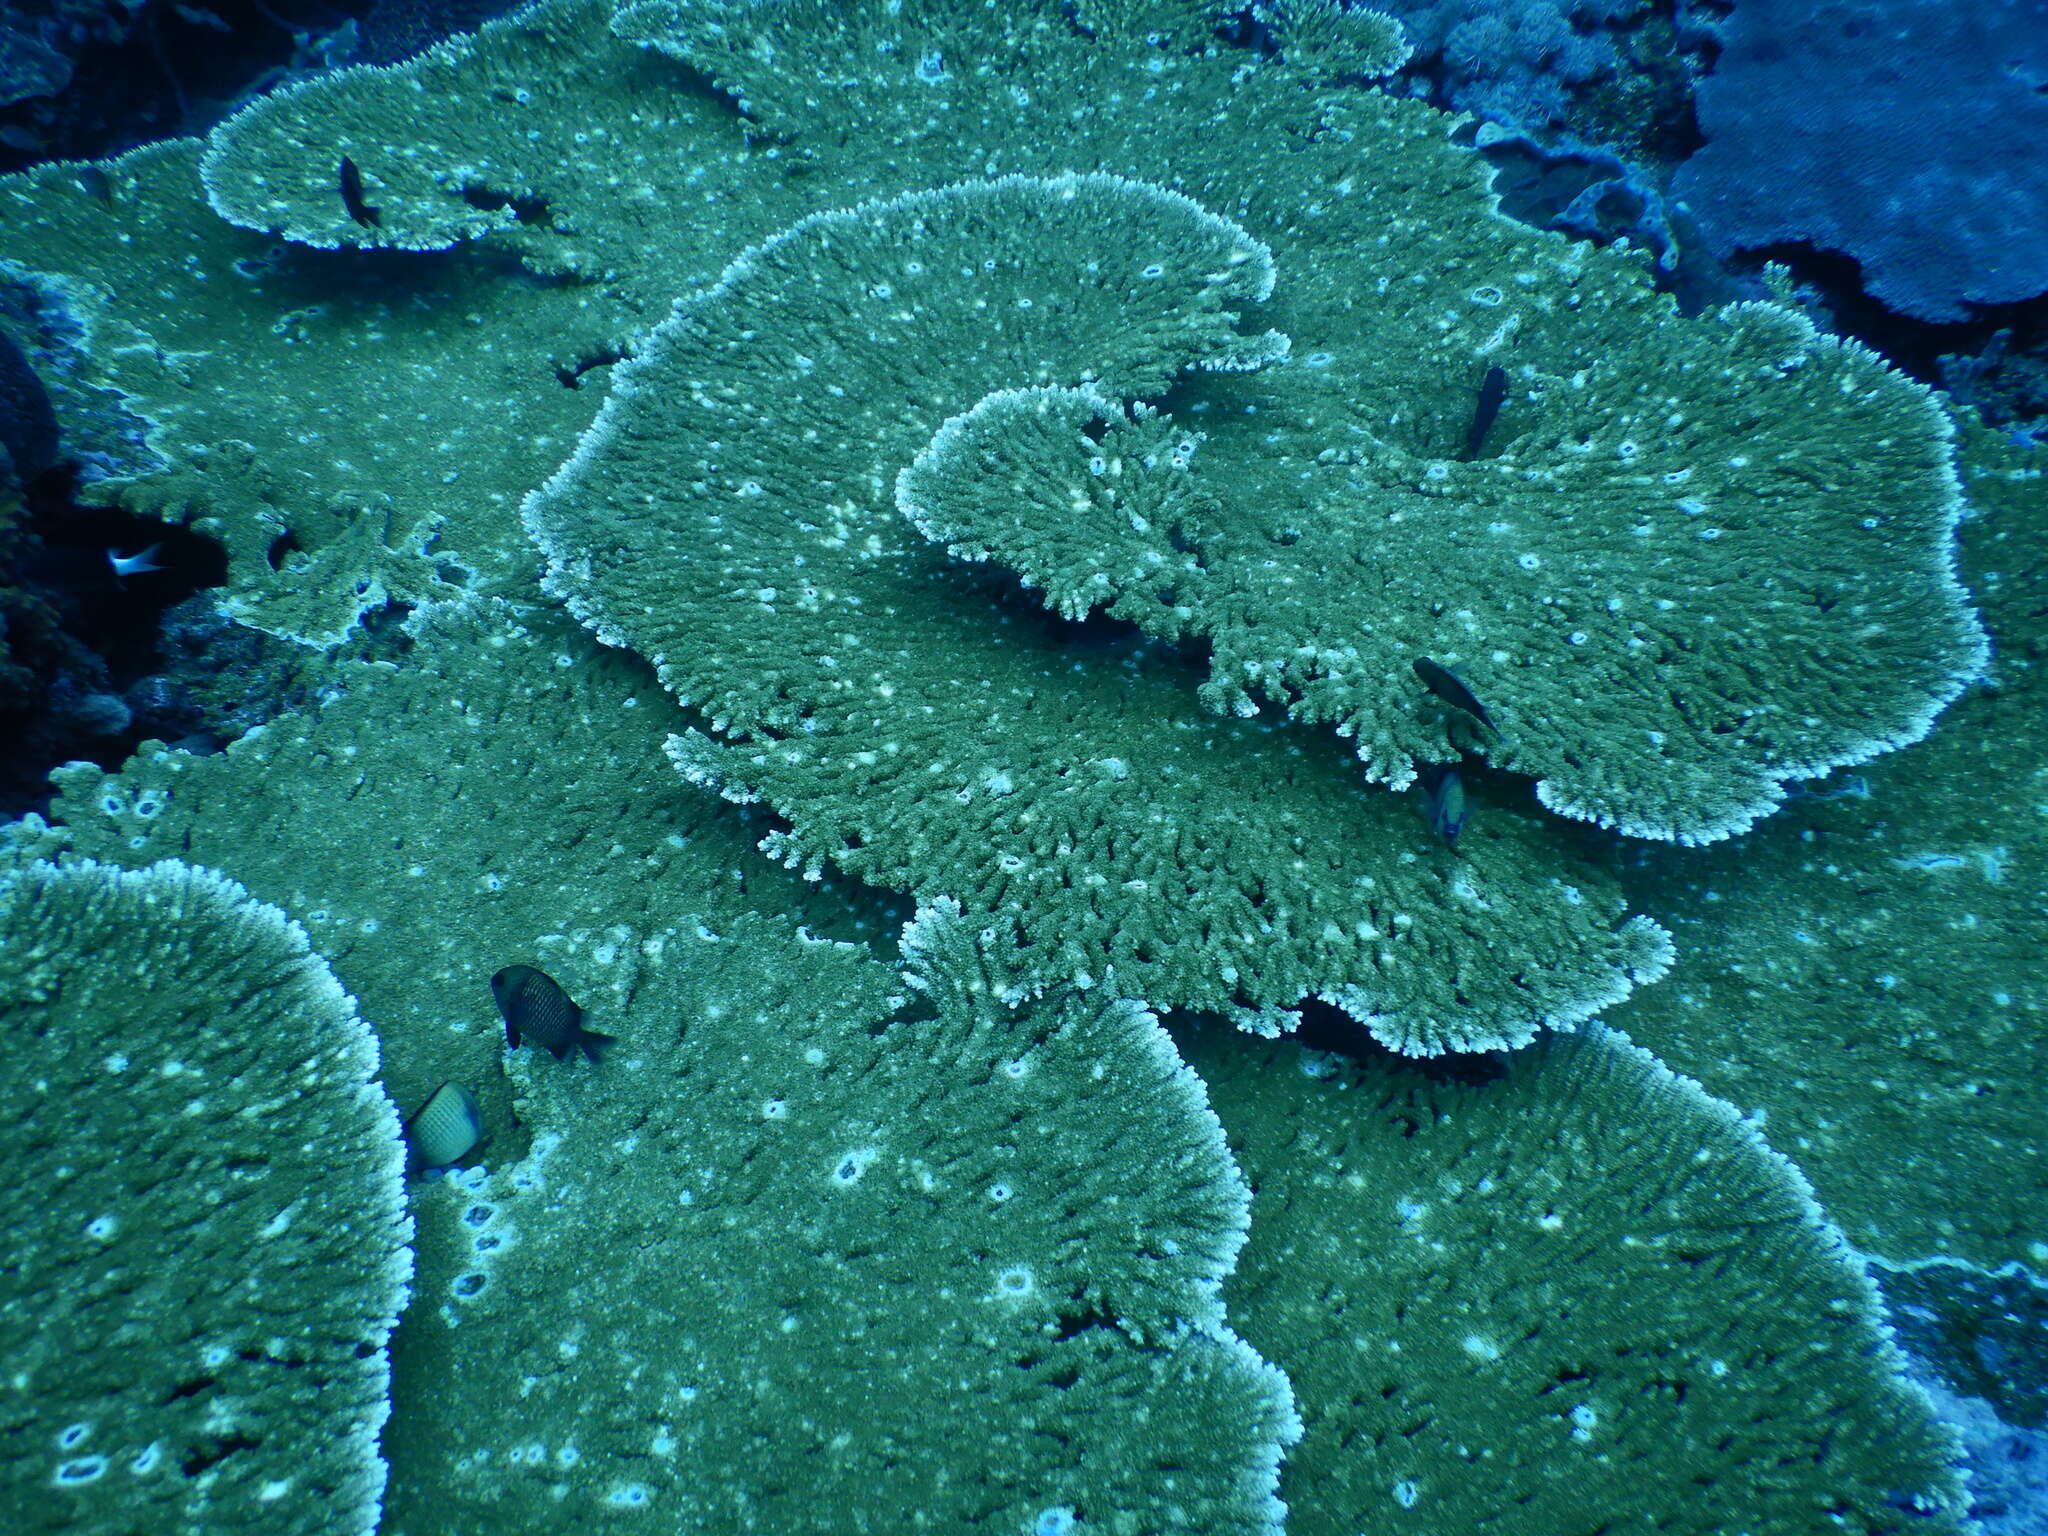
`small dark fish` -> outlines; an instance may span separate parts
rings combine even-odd
[[[346,209],[353,220],[364,227],[375,227],[381,223],[381,210],[367,203],[364,196],[364,187],[359,169],[349,157],[343,155],[339,164],[339,187]]]
[[[1458,709],[1470,715],[1498,736],[1498,730],[1485,707],[1465,683],[1450,669],[1427,657],[1416,657],[1411,667],[1429,692]]]
[[[88,163],[81,165],[76,174],[76,181],[86,193],[104,205],[111,206],[114,200],[114,188],[108,173],[99,165]]]
[[[512,965],[493,975],[489,986],[505,1021],[508,1045],[515,1049],[527,1041],[547,1049],[560,1061],[579,1047],[592,1062],[600,1061],[603,1049],[614,1043],[614,1037],[586,1030],[582,1025],[582,1011],[553,978],[529,965]]]
[[[1487,435],[1499,413],[1508,393],[1508,376],[1498,365],[1488,368],[1478,391],[1474,414],[1460,459],[1468,462],[1478,457]]]
[[[1423,811],[1432,829],[1448,843],[1455,844],[1468,816],[1468,803],[1461,777],[1455,768],[1444,768],[1425,783]]]
[[[165,571],[167,567],[157,563],[155,557],[162,551],[163,545],[159,541],[132,555],[122,555],[112,546],[105,552],[118,586],[124,577]]]
[[[404,1125],[409,1165],[412,1169],[449,1167],[468,1154],[482,1138],[483,1124],[480,1106],[473,1092],[458,1084],[443,1082]]]

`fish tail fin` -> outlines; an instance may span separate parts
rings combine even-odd
[[[581,1033],[580,1041],[585,1055],[590,1062],[597,1063],[602,1060],[604,1052],[616,1042],[616,1037],[588,1030]]]

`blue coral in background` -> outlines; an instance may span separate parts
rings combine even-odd
[[[1489,119],[1520,126],[1542,127],[1563,121],[1574,91],[1615,73],[1621,57],[1606,30],[1644,11],[1644,0],[1420,0],[1390,0],[1375,7],[1397,17],[1409,33],[1418,61],[1433,62],[1442,73],[1443,91],[1450,104]]]
[[[1969,319],[1969,305],[2019,303],[2048,289],[2048,0],[1742,0],[1723,27],[1720,60],[1697,90],[1697,111],[1706,144],[1677,174],[1673,188],[1721,254],[1800,241],[1860,262],[1865,290],[1895,311],[1929,322]]]

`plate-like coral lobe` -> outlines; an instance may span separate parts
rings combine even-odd
[[[597,1029],[610,998],[631,994],[640,942],[685,921],[720,920],[733,911],[780,912],[830,937],[880,936],[902,920],[892,911],[865,923],[837,892],[787,876],[749,846],[761,833],[666,772],[660,744],[682,721],[639,661],[602,648],[564,616],[485,601],[428,606],[413,616],[405,667],[342,661],[321,674],[321,702],[202,758],[150,744],[117,774],[80,762],[59,771],[46,846],[132,867],[179,855],[221,870],[294,915],[384,1036],[383,1080],[409,1113],[446,1080],[478,1090],[494,1134],[504,1133],[507,1112],[497,1064],[506,1036],[488,981],[503,966],[583,951],[604,954],[604,986],[584,998]]]
[[[911,928],[906,947],[927,996],[912,1002],[900,974],[853,947],[794,937],[787,924],[754,918],[671,936],[649,960],[602,1071],[566,1071],[526,1054],[511,1064],[534,1145],[524,1160],[444,1183],[422,1203],[422,1242],[437,1273],[461,1267],[411,1314],[394,1390],[394,1529],[840,1532],[925,1519],[933,1531],[1027,1532],[1078,1508],[1097,1529],[1278,1536],[1277,1460],[1298,1430],[1285,1380],[1225,1328],[1218,1292],[1242,1242],[1246,1195],[1201,1088],[1153,1019],[1129,1004],[1071,997],[1015,1013],[994,1002],[957,913],[928,912]]]
[[[1126,412],[1096,389],[1003,392],[948,423],[898,483],[904,513],[957,556],[1007,563],[1071,618],[1099,606],[1167,640],[1200,639],[1214,647],[1209,695],[1217,707],[1250,711],[1255,695],[1354,738],[1369,775],[1400,783],[1461,747],[1534,779],[1546,806],[1639,836],[1705,843],[1740,832],[1782,800],[1785,785],[1917,739],[1983,661],[1984,641],[1949,567],[1959,506],[1945,419],[1927,391],[1856,346],[1820,337],[1802,317],[1768,305],[1736,305],[1708,324],[1673,324],[1634,389],[1657,391],[1650,408],[1615,414],[1612,372],[1591,366],[1568,378],[1521,377],[1511,444],[1494,457],[1417,460],[1381,443],[1334,448],[1286,488],[1246,475],[1185,419]],[[1406,678],[1416,656],[1454,662],[1498,728],[1470,730]]]
[[[1254,1189],[1252,1237],[1224,1292],[1237,1328],[1291,1374],[1306,1429],[1282,1481],[1293,1536],[1349,1536],[1361,1530],[1579,1532],[1646,1527],[1678,1536],[1957,1533],[1965,1505],[1952,1439],[1902,1370],[1865,1268],[1823,1218],[1800,1174],[1731,1109],[1602,1026],[1454,1074],[1391,1059],[1353,1060],[1203,1031],[1184,1039]]]
[[[1209,716],[1169,664],[1051,632],[921,540],[895,511],[893,480],[945,418],[1003,384],[1090,380],[1135,394],[1158,393],[1186,369],[1240,371],[1282,355],[1280,339],[1239,329],[1238,316],[1271,290],[1271,254],[1241,228],[1177,195],[1114,177],[1090,176],[970,183],[815,217],[736,261],[719,286],[681,306],[627,366],[575,458],[526,505],[527,522],[550,557],[547,585],[607,641],[639,650],[716,733],[684,732],[670,746],[684,772],[738,800],[764,798],[794,825],[775,850],[815,871],[827,859],[882,885],[956,898],[1013,929],[1018,988],[1071,979],[1166,1005],[1216,1008],[1270,1031],[1310,994],[1336,1000],[1396,1048],[1428,1052],[1524,1040],[1542,1025],[1570,1026],[1662,967],[1662,934],[1623,918],[1605,887],[1562,879],[1539,830],[1503,814],[1452,855],[1398,797],[1359,784],[1337,753],[1285,728]]]
[[[385,1347],[412,1272],[398,1119],[377,1080],[377,1042],[298,925],[213,872],[170,861],[132,872],[86,861],[14,862],[0,882],[0,1017],[6,1020],[0,1111],[9,1129],[0,1338],[10,1380],[0,1415],[0,1482],[8,1529],[119,1536],[138,1531],[261,1531],[283,1536],[366,1536],[376,1527],[386,1471],[376,1440],[388,1413]]]
[[[1871,765],[1806,787],[1780,814],[1733,845],[1699,852],[1648,849],[1623,876],[1674,932],[1681,956],[1669,980],[1634,997],[1612,1021],[1664,1060],[1766,1121],[1773,1142],[1795,1158],[1857,1249],[1903,1272],[1937,1262],[2016,1284],[2015,1265],[2039,1272],[2048,1257],[2048,1157],[2038,1085],[2048,1078],[2048,969],[2040,962],[2048,915],[2048,686],[2039,633],[2048,598],[2048,452],[2015,448],[1981,425],[1963,428],[1961,457],[1974,516],[1962,526],[1965,574],[2000,645],[1990,683],[1957,702],[1930,739]]]

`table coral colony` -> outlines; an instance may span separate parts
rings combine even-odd
[[[1292,2],[1240,36],[1201,0],[540,4],[400,66],[339,72],[262,99],[209,136],[0,181],[10,269],[81,324],[75,378],[140,422],[153,454],[92,494],[193,526],[227,549],[224,613],[301,648],[310,704],[206,757],[151,744],[117,772],[74,763],[4,846],[0,1003],[29,1020],[37,1068],[7,1079],[50,1199],[6,1228],[28,1286],[0,1303],[15,1389],[2,1406],[9,1529],[1111,1533],[1963,1531],[1961,1449],[1896,1347],[1877,1279],[2039,1273],[2048,1172],[2023,1106],[2042,1078],[2038,983],[1923,1005],[1868,978],[1980,975],[2038,923],[2040,823],[2016,774],[1955,756],[2038,738],[2038,706],[1963,735],[1937,718],[1986,668],[1986,636],[1956,574],[1958,523],[1992,625],[2039,654],[2041,472],[1864,350],[1769,302],[1680,317],[1636,252],[1580,246],[1506,221],[1452,117],[1370,88],[1405,49],[1389,18]],[[150,1132],[174,1150],[261,1122],[280,1149],[201,1166],[235,1196],[190,1244],[192,1192],[123,1163],[128,1101],[88,1086],[113,1059],[151,1065]],[[332,1064],[338,1031],[406,1114],[456,1083],[484,1136],[461,1167],[396,1177],[398,1117]],[[611,1044],[597,1061],[508,1046],[489,980],[513,966],[541,975]],[[363,1149],[318,1188],[360,1242],[278,1248],[340,1102]],[[1953,834],[1955,782],[2001,861],[2003,905],[1917,857]],[[114,1384],[158,1306],[190,1314],[146,1402]],[[1875,827],[1801,786],[1857,763]],[[1467,800],[1455,842],[1417,808],[1449,771]],[[362,621],[397,603],[406,644],[364,657]],[[1773,929],[1791,911],[1849,946],[1811,954]],[[1958,923],[1847,937],[1932,903]],[[179,1047],[233,1029],[239,1066]],[[302,1397],[308,1361],[348,1388]],[[288,974],[305,1003],[252,1002]]]

